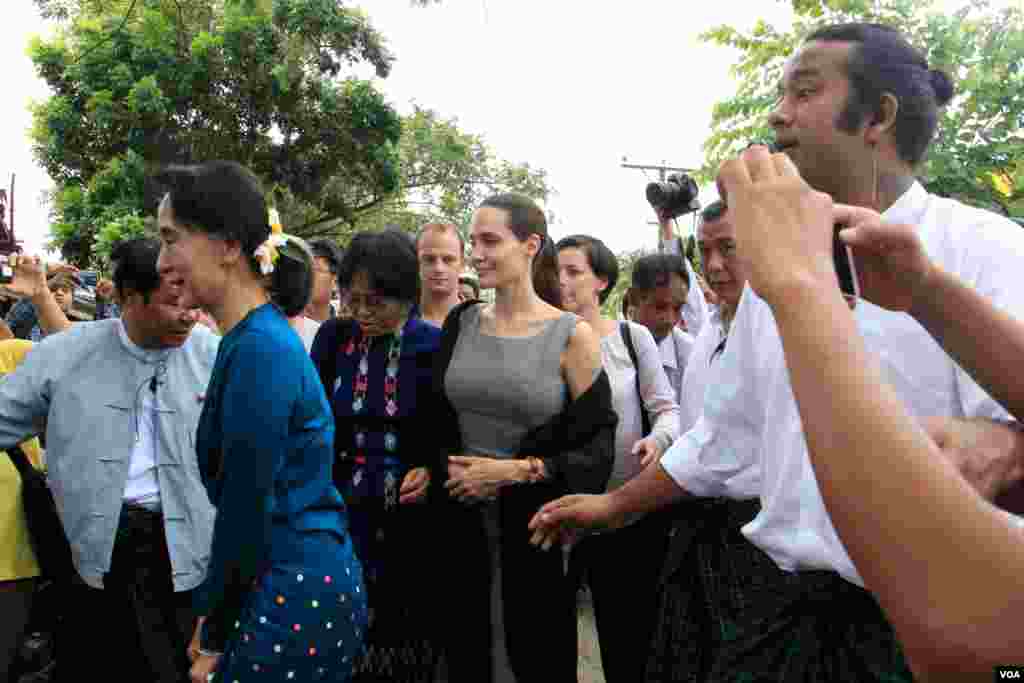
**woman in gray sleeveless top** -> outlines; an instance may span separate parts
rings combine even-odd
[[[560,417],[599,381],[606,390],[610,414],[610,389],[601,368],[599,342],[587,323],[557,308],[557,263],[543,214],[529,198],[501,194],[486,201],[474,215],[471,237],[473,263],[479,273],[481,289],[495,289],[495,303],[457,307],[445,324],[445,339],[456,339],[440,372],[440,391],[450,407],[458,433],[449,443],[447,491],[451,523],[444,530],[452,542],[454,588],[448,592],[453,612],[445,617],[461,625],[463,635],[448,652],[449,682],[576,681],[576,639],[575,596],[560,553],[547,553],[531,545],[527,523],[540,504],[572,488],[572,470],[587,459],[559,452],[523,452],[530,436]],[[603,487],[610,471],[611,445],[605,470],[598,485]],[[465,558],[486,556],[486,562]]]

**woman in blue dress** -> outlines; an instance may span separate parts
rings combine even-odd
[[[197,304],[209,312],[224,335],[204,402],[196,437],[197,463],[217,514],[206,581],[197,592],[196,610],[204,618],[199,628],[199,655],[193,664],[192,680],[203,683],[210,672],[216,681],[348,681],[365,633],[367,616],[362,573],[349,536],[345,505],[332,480],[333,422],[320,378],[286,317],[301,311],[310,294],[312,258],[303,242],[270,230],[267,207],[254,177],[237,163],[216,161],[196,166],[171,168],[159,177],[169,189],[159,209],[159,227],[163,244],[159,264],[163,277],[181,278]]]
[[[335,480],[348,505],[353,540],[364,572],[371,616],[364,657],[359,660],[354,677],[357,682],[433,683],[439,651],[429,636],[438,614],[427,604],[436,594],[433,555],[439,526],[434,521],[434,506],[425,504],[430,481],[439,479],[440,458],[429,446],[435,428],[426,409],[434,398],[432,386],[433,363],[440,344],[440,329],[411,314],[419,293],[418,263],[414,243],[407,234],[394,230],[358,233],[350,244],[339,269],[339,286],[354,318],[329,320],[320,327],[311,354],[331,401],[335,419]]]

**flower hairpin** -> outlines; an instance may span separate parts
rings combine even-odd
[[[276,209],[270,209],[268,216],[271,229],[271,233],[265,242],[260,245],[254,252],[254,256],[260,264],[261,271],[264,276],[273,273],[276,264],[280,257],[280,249],[288,242],[289,236],[284,233],[279,214]]]

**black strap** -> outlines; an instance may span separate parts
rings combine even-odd
[[[651,431],[651,426],[650,417],[646,407],[640,386],[640,368],[636,351],[633,341],[630,328],[628,322],[622,321],[620,324],[620,329],[630,358],[636,371],[635,376],[635,385],[640,407],[642,427],[642,436],[646,437]]]
[[[20,445],[15,445],[7,450],[8,455],[16,468],[23,479],[34,470],[27,456],[22,449]]]

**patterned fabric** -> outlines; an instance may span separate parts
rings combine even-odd
[[[358,358],[352,393],[352,413],[354,424],[354,452],[347,454],[352,462],[351,473],[342,492],[347,501],[373,499],[383,503],[385,511],[397,507],[399,484],[407,471],[398,455],[399,442],[397,426],[389,422],[384,424],[383,433],[374,435],[383,447],[383,452],[370,450],[370,427],[358,418],[373,413],[368,402],[370,375],[370,342],[384,351],[384,359],[374,358],[375,364],[386,362],[382,379],[376,371],[373,375],[382,382],[381,400],[383,405],[383,414],[388,418],[395,418],[398,412],[398,376],[402,345],[402,330],[395,334],[373,340],[367,337],[356,343],[355,339],[350,339],[345,350],[346,356]],[[368,574],[374,574],[376,569],[367,563]]]
[[[331,377],[329,392],[337,426],[335,480],[348,505],[350,532],[363,569],[369,598],[370,621],[365,654],[357,660],[354,681],[432,682],[440,656],[430,636],[437,615],[428,602],[434,593],[429,549],[434,540],[433,506],[426,504],[399,505],[400,484],[410,469],[425,465],[428,452],[425,432],[429,427],[416,407],[429,398],[433,356],[439,345],[439,330],[411,317],[397,335],[364,338],[355,324],[341,321],[326,325],[311,354],[323,377]],[[335,334],[331,349],[323,348],[331,334]],[[323,371],[328,364],[334,367],[333,373]]]
[[[773,681],[786,682],[891,682],[913,680],[892,629],[874,599],[865,591],[829,571],[787,572],[780,570],[769,557],[741,535],[740,528],[758,514],[758,501],[729,501],[721,499],[701,499],[679,505],[662,583],[661,607],[646,676],[646,681],[720,683]]]
[[[349,681],[367,625],[367,604],[357,567],[345,565],[343,570],[335,574],[325,573],[322,567],[314,570],[295,565],[277,565],[262,576],[239,620],[214,678],[214,683],[272,682]]]

